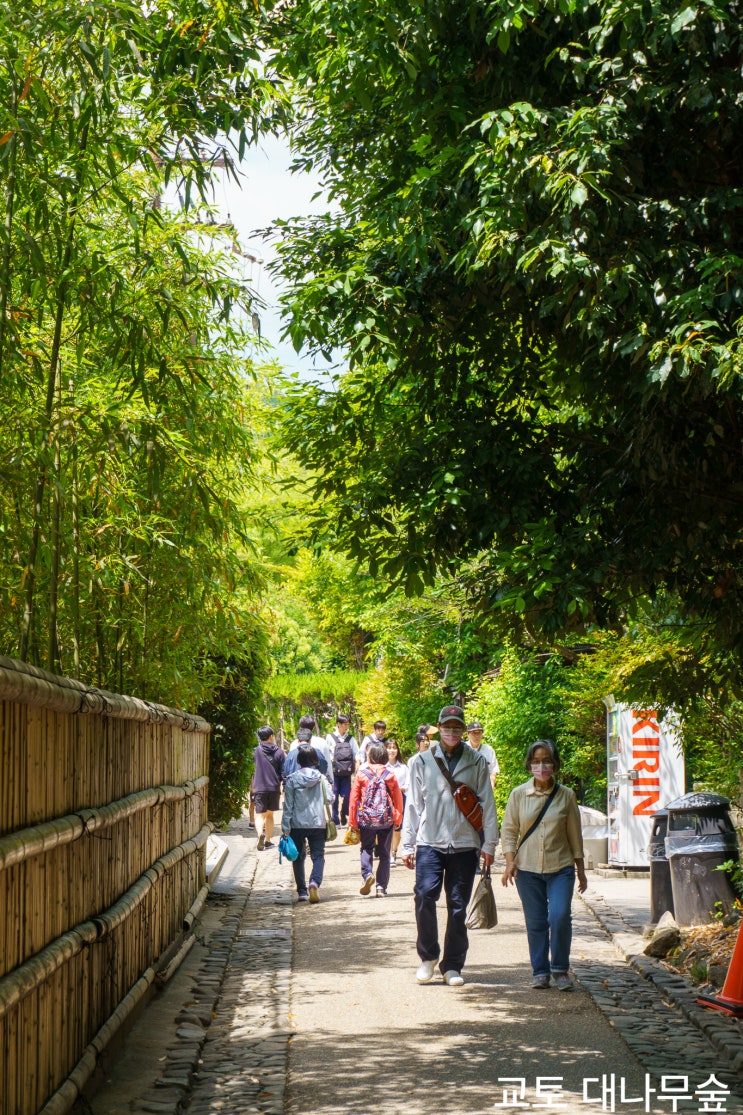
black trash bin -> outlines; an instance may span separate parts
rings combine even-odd
[[[665,848],[665,841],[668,825],[668,809],[658,809],[653,816],[653,826],[647,851],[650,865],[650,914],[652,923],[656,924],[666,911],[674,913],[674,906],[670,867]]]
[[[706,924],[719,910],[727,912],[735,900],[733,888],[726,873],[716,869],[729,860],[737,861],[739,857],[737,836],[729,812],[729,799],[714,794],[693,792],[667,804],[668,828],[665,840],[665,850],[669,862],[674,906],[674,916],[680,925]]]

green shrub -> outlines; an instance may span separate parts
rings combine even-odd
[[[221,827],[231,819],[239,817],[247,800],[252,776],[252,752],[256,742],[254,732],[262,721],[260,696],[263,682],[262,670],[266,667],[259,641],[248,659],[240,662],[232,659],[222,662],[222,682],[214,691],[210,700],[202,705],[198,711],[212,726],[210,749],[209,818]]]
[[[356,705],[356,694],[365,675],[362,671],[346,670],[311,673],[289,673],[273,675],[263,682],[265,720],[274,727],[279,739],[292,739],[295,735],[299,719],[303,714],[312,714],[317,721],[319,733],[324,734],[333,729],[337,712],[342,711],[349,715],[354,732],[358,733],[359,727]]]
[[[435,723],[441,706],[447,699],[432,667],[419,659],[394,658],[389,656],[377,667],[366,672],[359,687],[357,696],[359,717],[366,730],[370,731],[375,720],[384,719],[387,723],[387,735],[397,738],[400,750],[406,758],[415,753],[415,733],[420,723]]]
[[[558,745],[562,763],[560,780],[574,789],[580,802],[606,810],[606,752],[605,713],[601,698],[607,692],[602,673],[591,654],[571,652],[538,654],[512,648],[505,653],[497,674],[482,681],[467,705],[467,718],[478,718],[484,724],[486,741],[495,749],[501,771],[496,787],[496,802],[501,813],[512,788],[528,778],[523,758],[528,746],[538,738],[550,738]]]

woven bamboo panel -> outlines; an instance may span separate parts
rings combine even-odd
[[[209,725],[198,717],[124,696],[106,693],[0,657],[0,754],[4,775],[0,782],[0,1111],[5,1115],[36,1115],[67,1077],[94,1036],[145,971],[152,967],[182,932],[184,917],[205,881]]]

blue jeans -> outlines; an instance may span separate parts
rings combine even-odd
[[[568,972],[572,934],[571,904],[575,880],[575,866],[570,866],[553,873],[535,873],[519,869],[515,882],[523,906],[531,964],[534,976]]]
[[[336,825],[341,824],[346,824],[349,811],[349,805],[351,790],[351,775],[344,775],[334,774],[333,783],[332,818]],[[340,816],[339,813],[339,803],[340,805]]]
[[[468,937],[465,921],[480,855],[479,850],[471,849],[460,851],[445,852],[421,844],[416,850],[415,912],[418,931],[417,950],[421,960],[437,960],[440,954],[436,905],[444,886],[448,914],[443,953],[439,966],[442,974],[449,970],[460,972],[464,965],[468,948]]]
[[[308,893],[305,869],[306,847],[308,843],[312,864],[310,882],[320,886],[323,878],[325,855],[325,839],[326,827],[318,828],[292,829],[290,834],[295,843],[299,853],[298,857],[292,864],[297,891],[300,895]]]

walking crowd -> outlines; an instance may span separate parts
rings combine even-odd
[[[461,987],[468,946],[467,913],[477,875],[487,886],[499,836],[493,790],[500,770],[494,750],[483,742],[483,725],[476,721],[467,724],[461,707],[452,704],[441,709],[437,725],[422,724],[416,735],[416,753],[406,763],[396,739],[386,737],[386,722],[378,720],[359,745],[350,730],[349,717],[339,712],[335,731],[320,737],[313,716],[303,716],[287,753],[278,745],[271,726],[258,728],[250,802],[260,851],[273,847],[274,812],[281,808],[281,850],[291,859],[299,902],[319,903],[325,864],[325,843],[336,836],[338,826],[346,828],[344,843],[360,847],[361,896],[387,897],[392,868],[400,862],[415,872],[414,901],[420,964],[415,977],[421,985],[433,979],[437,965],[445,985]],[[570,906],[577,877],[579,891],[586,890],[580,816],[574,792],[556,780],[561,766],[557,749],[551,740],[538,740],[526,750],[525,767],[530,779],[510,793],[502,825],[501,846],[506,862],[501,884],[516,884],[523,908],[535,991],[548,989],[551,980],[560,992],[574,989],[568,970],[572,928]],[[436,905],[444,891],[447,915],[443,949],[440,944]],[[307,881],[307,852],[312,868]]]

